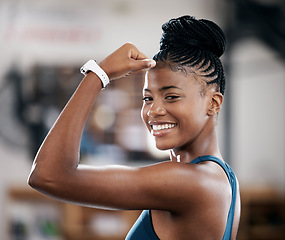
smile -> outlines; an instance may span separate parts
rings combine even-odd
[[[159,124],[155,125],[152,125],[152,129],[155,130],[161,130],[174,128],[176,125],[177,124]]]

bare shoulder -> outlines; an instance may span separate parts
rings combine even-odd
[[[217,239],[221,237],[220,235],[224,232],[224,228],[227,220],[227,216],[229,211],[232,197],[229,181],[223,169],[218,164],[211,162],[207,162],[196,164],[187,164],[171,162],[159,164],[157,167],[161,168],[163,172],[167,172],[168,177],[167,184],[172,185],[168,182],[173,182],[172,188],[168,188],[169,194],[176,197],[174,206],[175,208],[171,211],[152,211],[153,222],[155,230],[162,239],[167,239],[167,236],[177,236],[182,233],[188,233],[192,236],[200,236],[193,239],[204,239],[205,235],[209,235],[210,232],[212,236],[218,236]],[[239,216],[239,210],[237,209],[235,217],[236,221],[234,225],[234,235],[236,234]],[[207,232],[196,231],[197,229],[201,229],[200,226],[207,226]],[[187,225],[180,223],[184,223],[187,222]],[[170,190],[173,189],[174,193]]]
[[[181,163],[175,162],[168,161],[148,166],[141,168],[141,171],[155,171],[157,177],[162,177],[164,180],[171,181],[174,179],[166,179],[164,178],[175,177],[175,183],[184,183],[183,185],[193,187],[204,187],[208,185],[212,185],[224,183],[228,186],[228,179],[223,169],[217,164],[209,161],[197,164],[185,163]]]

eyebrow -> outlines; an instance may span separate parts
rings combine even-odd
[[[171,85],[172,86],[165,86],[160,88],[159,91],[164,91],[172,88],[182,90],[181,88]],[[150,90],[148,89],[144,89],[144,91],[150,92]]]

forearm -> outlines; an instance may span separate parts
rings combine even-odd
[[[58,177],[75,170],[78,164],[79,158],[80,143],[82,134],[86,120],[94,102],[102,87],[102,84],[99,78],[93,73],[89,73],[82,81],[73,95],[65,107],[44,141],[35,159],[33,169],[29,178],[29,183],[31,184],[41,178],[51,177],[56,179]]]
[[[105,192],[105,184],[107,179],[113,183],[113,179],[111,178],[112,172],[95,169],[89,170],[84,170],[77,168],[79,160],[79,154],[81,138],[85,123],[95,100],[99,93],[102,87],[102,83],[96,74],[90,72],[82,81],[73,95],[65,107],[44,141],[35,159],[28,182],[32,187],[48,195],[56,197],[64,200],[82,203],[90,202],[94,204],[98,203],[103,204],[104,201],[100,201],[96,198]],[[136,47],[128,43],[123,46],[104,59],[100,64],[100,66],[111,80],[120,78],[132,73],[156,66],[154,61],[146,58]],[[97,195],[93,192],[91,197],[89,191],[92,186],[96,191]],[[113,185],[115,194],[117,185],[115,183],[108,186]],[[122,179],[126,179],[120,170],[118,176],[122,175]]]

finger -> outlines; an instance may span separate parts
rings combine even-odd
[[[129,45],[131,46],[130,51],[130,55],[128,56],[132,59],[139,60],[147,59],[146,55],[139,51],[137,47],[133,45]]]
[[[145,68],[152,68],[156,66],[156,61],[152,59],[144,59],[140,61],[144,63],[146,62],[147,63],[147,67]]]
[[[140,71],[140,70],[152,68],[156,66],[156,62],[154,60],[150,59],[144,59],[142,60],[133,60],[132,63],[132,72]]]
[[[136,58],[136,60],[140,60],[147,59],[146,55],[141,52],[140,51]]]

